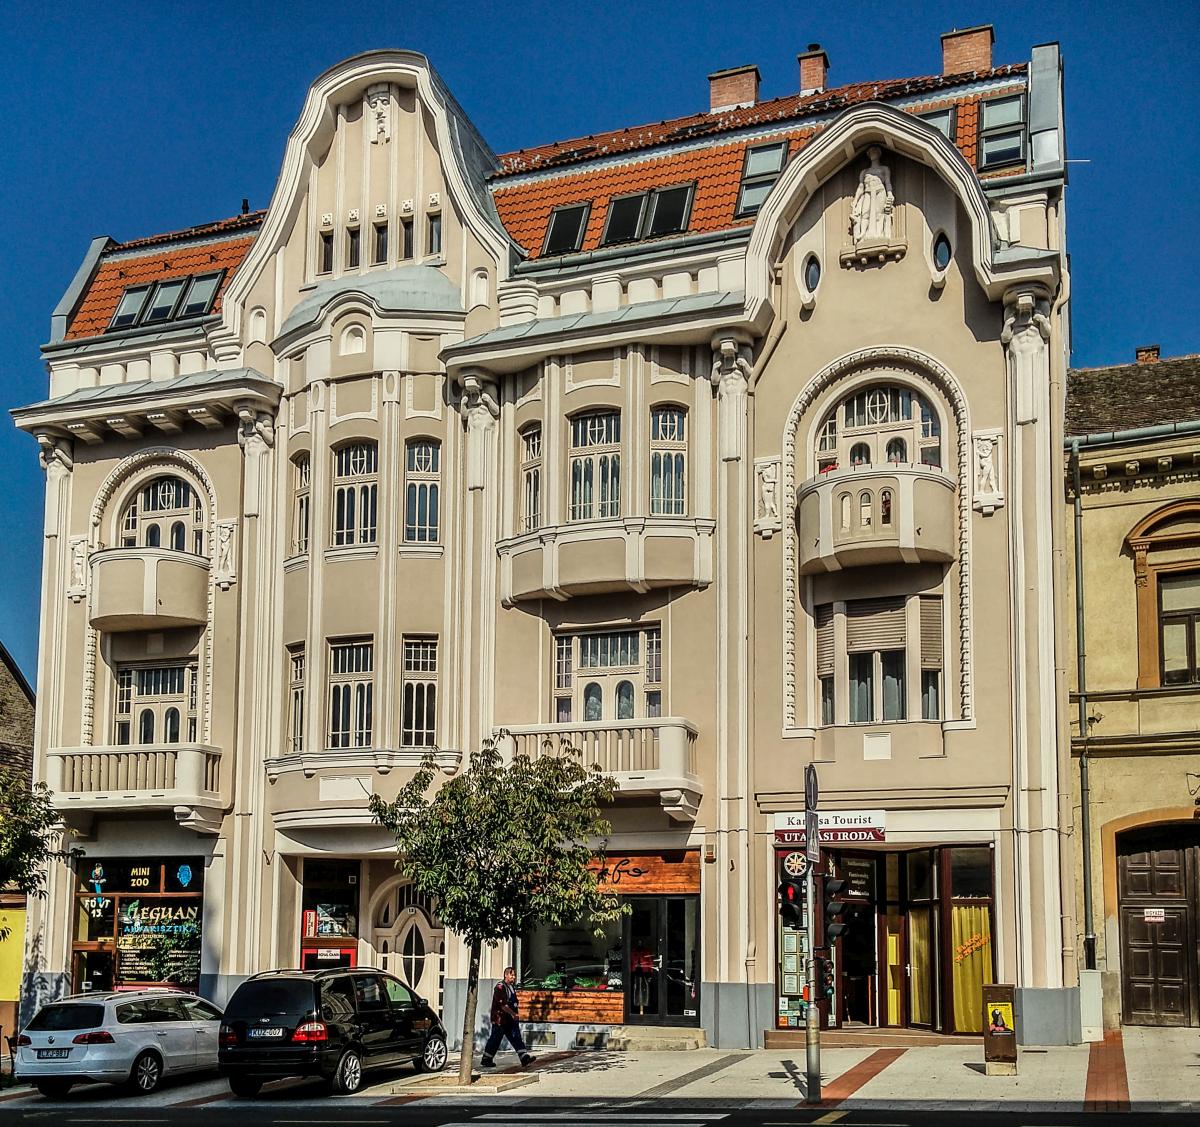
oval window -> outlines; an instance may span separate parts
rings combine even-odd
[[[943,231],[937,235],[933,245],[933,258],[936,269],[940,272],[946,270],[951,260],[952,254],[951,243]]]
[[[821,268],[820,263],[816,256],[810,254],[805,262],[803,270],[804,285],[810,294],[815,292],[819,283],[821,275]]]

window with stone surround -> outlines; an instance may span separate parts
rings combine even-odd
[[[650,482],[650,515],[684,516],[687,508],[686,477],[687,439],[686,428],[687,415],[683,408],[676,406],[660,406],[651,411]]]
[[[912,389],[898,385],[879,385],[854,391],[826,414],[816,431],[815,454],[818,473],[825,473],[843,466],[882,464],[921,464],[936,467],[942,466],[941,423],[938,411],[931,401]]]
[[[438,667],[438,644],[436,638],[406,636],[403,640],[403,676],[401,745],[407,747],[435,747]]]
[[[373,724],[373,641],[367,638],[330,641],[329,646],[329,720],[326,745],[331,749],[363,748],[372,746]]]
[[[197,740],[198,667],[193,663],[182,662],[159,665],[119,665],[116,670],[113,742],[117,745],[193,743]]]
[[[655,626],[562,634],[555,636],[555,662],[553,674],[554,718],[556,723],[596,723],[662,716],[662,648],[661,627]]]
[[[309,523],[310,501],[311,463],[308,453],[301,453],[294,459],[292,468],[293,484],[293,511],[292,550],[294,554],[307,553],[309,546]]]
[[[430,439],[420,439],[408,442],[406,446],[405,477],[405,515],[404,540],[408,543],[437,543],[439,536],[440,504],[440,444]]]
[[[289,681],[288,741],[291,754],[298,754],[304,750],[305,712],[305,648],[302,643],[288,647],[287,654]]]
[[[334,452],[334,480],[332,514],[332,543],[336,548],[377,543],[378,447],[374,441],[358,441],[338,448]]]
[[[540,424],[534,423],[524,428],[520,433],[521,445],[522,531],[529,532],[538,529],[541,524],[542,429]]]
[[[200,496],[187,481],[175,475],[163,475],[153,479],[141,487],[127,505],[122,515],[120,541],[122,547],[146,546],[202,555],[204,551],[204,513]]]

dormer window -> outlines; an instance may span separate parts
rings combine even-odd
[[[164,280],[153,284],[140,284],[126,288],[108,327],[109,331],[131,328],[135,326],[158,325],[173,321],[207,314],[211,308],[225,271],[217,271],[208,274]]]
[[[543,252],[546,255],[558,255],[576,252],[581,247],[590,211],[590,203],[579,203],[553,209],[551,214]]]
[[[941,133],[949,140],[953,141],[955,133],[955,107],[951,106],[915,115],[921,120]]]
[[[1016,95],[984,101],[980,108],[979,143],[979,168],[986,169],[1022,162],[1024,158],[1024,134],[1025,116],[1023,95]]]
[[[686,230],[690,213],[694,182],[637,194],[617,197],[610,202],[602,245],[610,245],[673,234]]]
[[[781,141],[776,143],[749,148],[746,152],[736,213],[738,218],[756,214],[781,173],[786,158],[787,142]]]

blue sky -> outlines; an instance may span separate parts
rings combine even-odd
[[[0,168],[7,246],[0,278],[0,405],[5,409],[44,398],[47,378],[37,348],[48,336],[50,314],[95,234],[127,239],[235,214],[244,196],[257,208],[269,202],[286,139],[311,80],[332,63],[368,48],[404,47],[425,53],[496,151],[694,112],[707,106],[707,73],[752,61],[761,68],[763,98],[798,89],[796,54],[818,41],[831,56],[830,84],[939,72],[941,32],[991,21],[996,27],[995,62],[1027,61],[1032,45],[1058,40],[1065,58],[1068,155],[1072,160],[1067,223],[1073,269],[1074,365],[1131,360],[1135,344],[1158,342],[1166,356],[1200,351],[1192,278],[1200,260],[1200,194],[1195,173],[1200,127],[1195,61],[1200,43],[1200,4],[1175,0],[1156,3],[1044,2],[812,6],[781,2],[667,2],[386,4],[208,2],[45,6],[10,0],[0,15],[0,33],[9,45],[0,75],[0,118],[5,124]],[[0,637],[34,680],[39,602],[43,482],[34,443],[1,417],[0,436]]]

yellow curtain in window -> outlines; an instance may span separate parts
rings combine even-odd
[[[992,982],[992,960],[990,905],[954,904],[951,909],[952,981],[954,1028],[957,1032],[982,1032],[982,986]]]
[[[933,1021],[931,990],[933,967],[933,948],[931,922],[931,912],[929,908],[914,909],[909,910],[909,1020],[911,1024],[932,1025]]]

